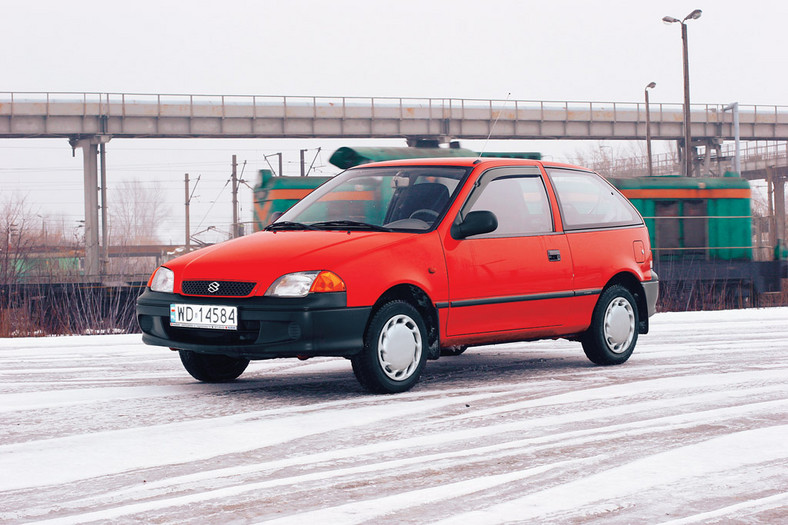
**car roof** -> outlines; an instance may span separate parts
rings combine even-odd
[[[585,171],[593,171],[579,166],[569,164],[539,160],[490,157],[449,157],[443,158],[439,157],[437,158],[415,158],[384,161],[362,164],[350,169],[355,169],[372,167],[419,166],[449,166],[481,168],[485,169],[493,167],[514,166],[542,166],[546,168],[564,168],[577,169]]]

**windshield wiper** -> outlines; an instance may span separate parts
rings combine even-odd
[[[311,225],[309,225],[297,222],[285,221],[279,221],[271,224],[264,228],[265,231],[286,230],[317,230],[320,228],[316,228]]]
[[[387,232],[395,231],[390,228],[373,224],[350,220],[334,220],[330,221],[325,221],[313,223],[310,226],[321,229],[359,229],[376,231]]]

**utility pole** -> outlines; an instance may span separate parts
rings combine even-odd
[[[692,177],[693,156],[692,152],[690,98],[689,69],[688,53],[687,34],[687,20],[692,20],[700,18],[702,13],[700,9],[694,10],[682,20],[670,16],[666,16],[662,19],[666,24],[677,23],[681,24],[682,51],[683,65],[684,97],[684,159],[685,163],[684,172],[684,176],[688,177]]]
[[[687,38],[687,28],[686,23],[681,23],[681,32],[683,48],[683,65],[684,99],[684,139],[685,143],[684,147],[685,155],[685,177],[692,177],[693,157],[692,151],[691,124],[690,97],[689,68]]]
[[[190,204],[189,183],[189,175],[187,172],[185,175],[185,247],[186,253],[190,252],[190,213],[189,208]]]
[[[645,88],[644,92],[645,94],[646,127],[647,156],[648,158],[648,175],[649,177],[653,176],[653,170],[652,151],[651,144],[650,121],[650,117],[649,94],[648,90],[656,87],[656,82],[650,82]]]
[[[283,154],[280,152],[274,154],[264,155],[264,159],[267,163],[271,169],[271,170],[275,176],[283,176]],[[279,168],[278,172],[276,171],[268,160],[268,158],[273,156],[278,156],[278,164]]]
[[[232,220],[231,237],[235,238],[239,237],[238,212],[238,200],[237,196],[238,192],[237,167],[237,158],[235,154],[232,157]]]
[[[308,170],[307,169],[306,175],[308,175],[311,171],[314,165],[321,150],[321,147],[318,147],[314,157],[312,161]]]

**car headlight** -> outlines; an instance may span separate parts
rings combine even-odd
[[[168,268],[161,266],[156,271],[151,282],[150,287],[152,291],[161,292],[167,292],[172,293],[174,290],[174,272]]]
[[[268,289],[265,293],[266,296],[281,297],[304,297],[309,293],[332,292],[338,292],[347,290],[345,284],[341,278],[332,272],[328,271],[308,271],[306,272],[297,272],[284,275],[278,278]]]

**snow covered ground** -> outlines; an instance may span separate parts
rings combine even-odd
[[[0,522],[231,523],[506,523],[788,523],[788,307],[756,310],[658,314],[628,364],[616,367],[591,366],[577,343],[553,341],[471,349],[463,355],[429,362],[421,382],[411,392],[393,396],[368,396],[357,385],[346,359],[282,360],[253,363],[239,381],[223,386],[193,382],[173,352],[141,344],[139,336],[97,336],[0,340]]]

